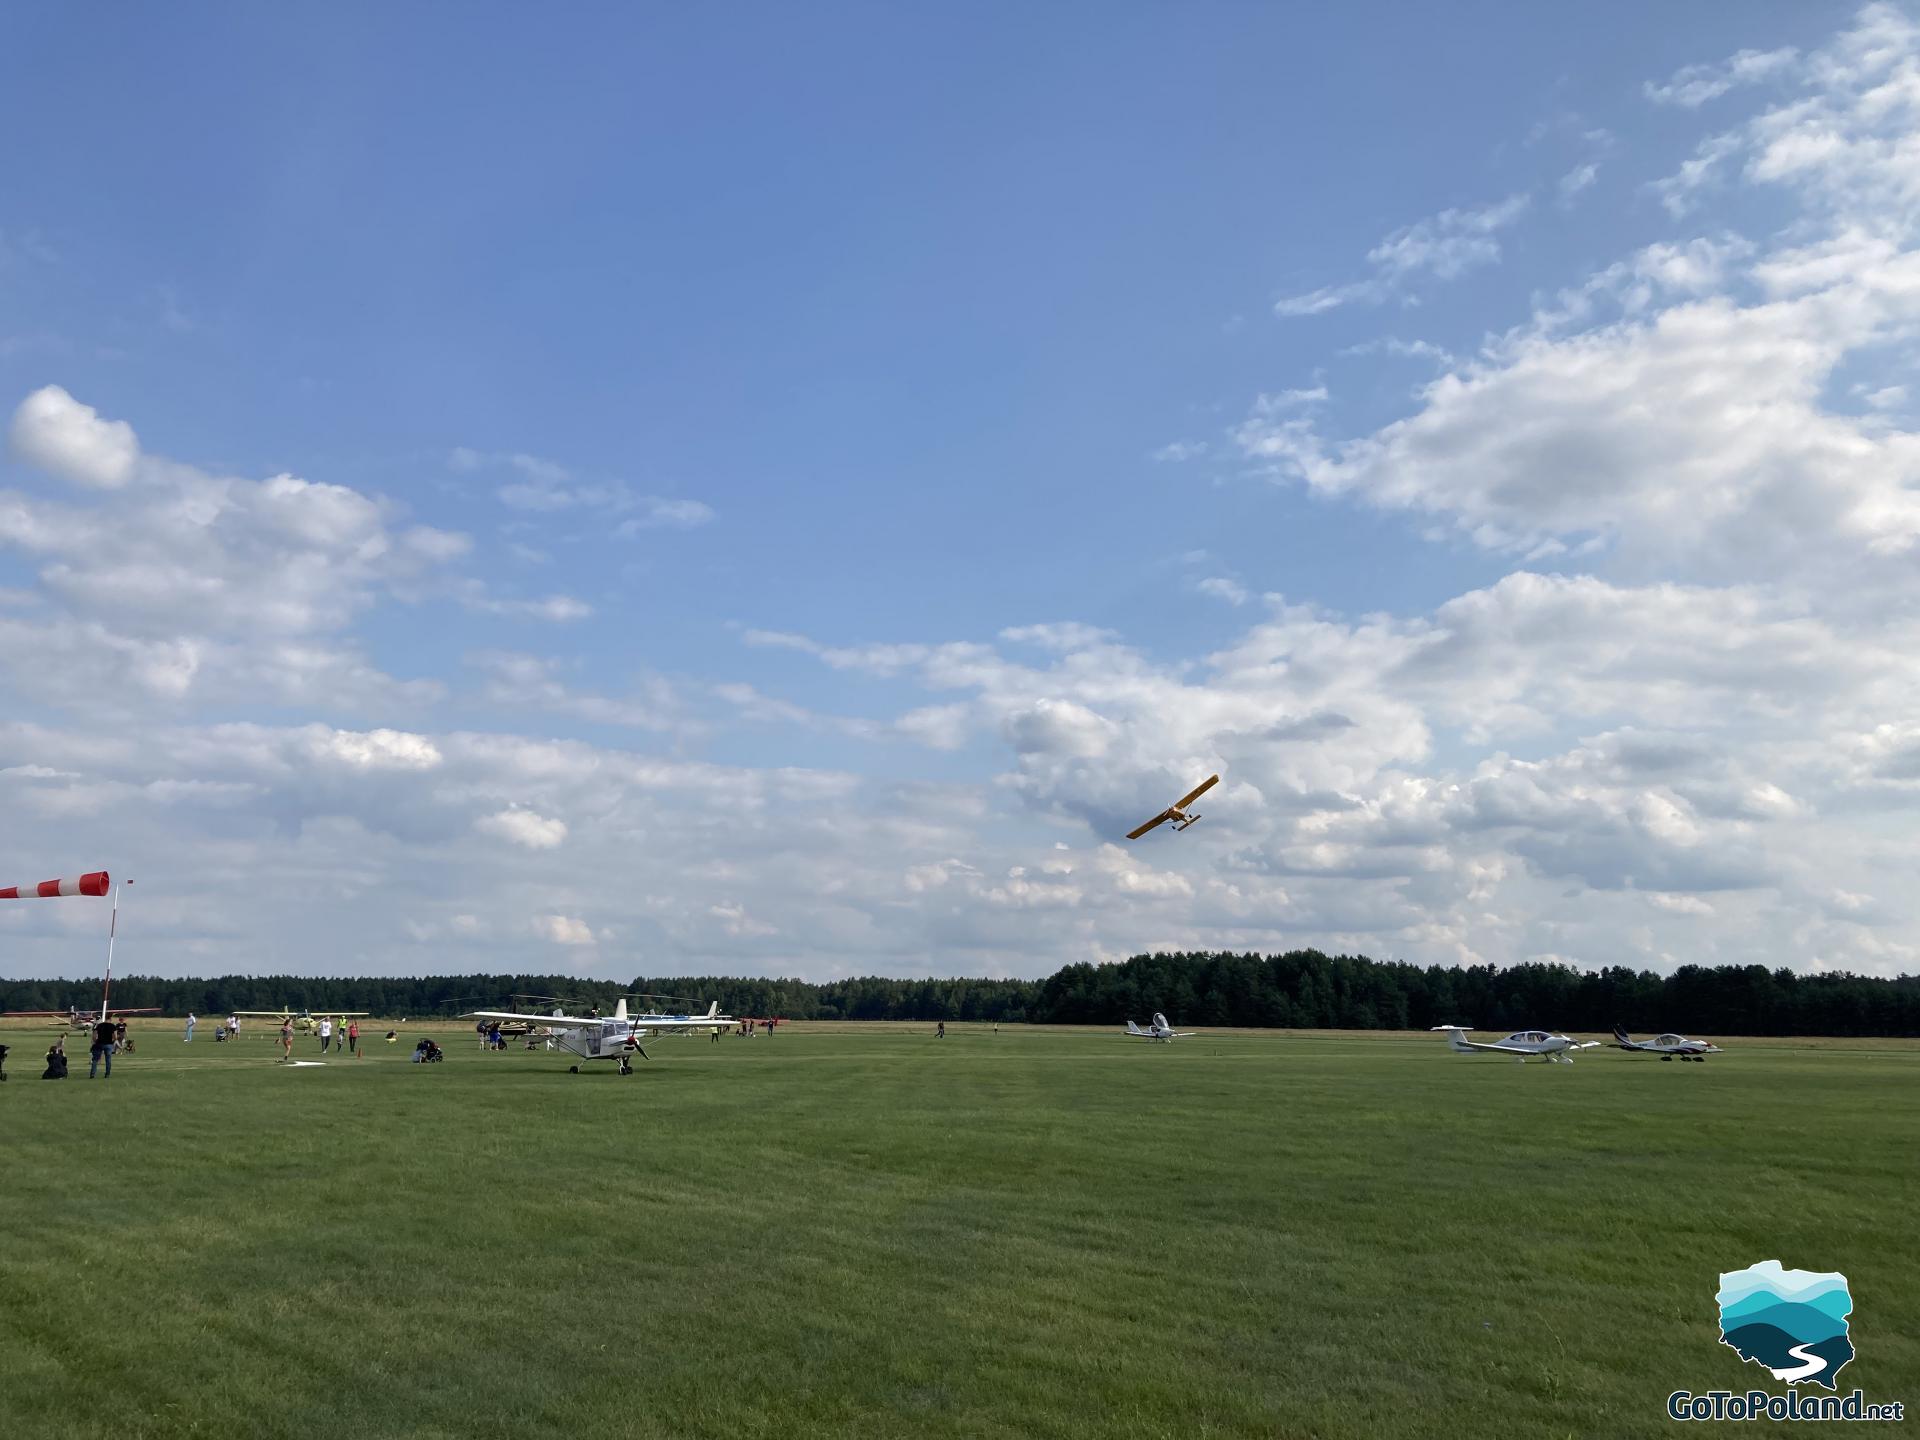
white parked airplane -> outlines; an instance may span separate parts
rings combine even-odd
[[[1616,1026],[1614,1030],[1616,1049],[1659,1054],[1663,1060],[1679,1059],[1703,1062],[1707,1054],[1722,1053],[1721,1048],[1710,1043],[1671,1033],[1662,1034],[1652,1040],[1641,1042],[1632,1040],[1622,1027]]]
[[[1198,1032],[1177,1032],[1173,1030],[1163,1013],[1153,1012],[1150,1027],[1144,1028],[1129,1020],[1124,1033],[1130,1036],[1151,1041],[1170,1043],[1173,1039],[1192,1036]]]
[[[1536,1030],[1513,1033],[1499,1041],[1477,1042],[1467,1039],[1467,1026],[1434,1026],[1432,1030],[1447,1033],[1449,1048],[1456,1053],[1492,1052],[1513,1055],[1522,1063],[1530,1056],[1539,1056],[1551,1063],[1573,1063],[1568,1051],[1600,1047],[1601,1041],[1578,1042],[1565,1035]]]
[[[636,1053],[644,1059],[649,1058],[639,1042],[654,1035],[707,1030],[726,1023],[714,1001],[706,1015],[689,1017],[629,1016],[624,998],[617,1005],[613,1017],[571,1017],[558,1010],[547,1016],[514,1012],[474,1011],[467,1018],[522,1022],[544,1027],[552,1043],[584,1060],[614,1060],[619,1074],[632,1074],[631,1057]],[[570,1073],[578,1073],[579,1065],[570,1066]]]

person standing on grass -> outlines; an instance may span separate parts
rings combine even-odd
[[[107,1079],[111,1077],[111,1063],[116,1037],[117,1026],[114,1021],[103,1019],[95,1024],[90,1052],[89,1079],[94,1078],[100,1065],[104,1061]]]
[[[325,1054],[328,1048],[331,1039],[332,1023],[329,1018],[322,1018],[319,1023],[318,1033],[321,1053]]]
[[[936,1038],[940,1039],[944,1039],[946,1034],[946,1028],[943,1020],[937,1023]]]
[[[283,1061],[290,1062],[293,1037],[293,1025],[290,1017],[283,1020],[281,1032],[281,1038],[283,1050]]]
[[[186,1019],[185,1032],[185,1043],[191,1043],[197,1021],[196,1015],[191,1011]]]
[[[349,1022],[347,1029],[347,1036],[349,1049],[354,1058],[362,1058],[359,1046],[359,1030],[357,1019]]]

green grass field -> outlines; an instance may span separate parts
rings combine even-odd
[[[566,1073],[570,1056],[479,1053],[469,1032],[445,1031],[445,1065],[406,1064],[407,1043],[290,1071],[265,1036],[184,1046],[172,1024],[145,1028],[110,1082],[87,1080],[84,1042],[65,1084],[37,1081],[46,1035],[17,1029],[0,1104],[0,1435],[22,1436],[614,1433],[644,1435],[1642,1436],[1663,1432],[1669,1390],[1785,1388],[1717,1342],[1716,1276],[1767,1258],[1850,1276],[1856,1359],[1841,1378],[1873,1400],[1920,1402],[1920,1044],[1739,1041],[1704,1067],[1592,1051],[1571,1068],[1447,1054],[1437,1037],[1226,1034],[1151,1047],[1108,1032],[789,1026],[770,1039],[660,1040],[633,1077]],[[1769,1433],[1767,1424],[1683,1429]]]

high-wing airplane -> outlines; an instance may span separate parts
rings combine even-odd
[[[1198,1032],[1178,1032],[1173,1029],[1162,1012],[1153,1012],[1150,1027],[1142,1028],[1129,1019],[1125,1032],[1126,1035],[1151,1041],[1170,1043],[1173,1039],[1192,1036]]]
[[[1600,1047],[1601,1041],[1578,1042],[1565,1035],[1536,1030],[1513,1033],[1499,1041],[1477,1042],[1467,1039],[1467,1026],[1434,1026],[1432,1030],[1447,1033],[1449,1048],[1456,1053],[1490,1052],[1512,1055],[1521,1063],[1531,1056],[1539,1056],[1551,1063],[1573,1063],[1569,1051]]]
[[[41,1019],[49,1021],[55,1029],[67,1029],[78,1032],[88,1031],[105,1019],[142,1015],[155,1015],[163,1012],[157,1007],[122,1008],[106,1006],[104,993],[102,1007],[98,1012],[78,1007],[62,1010],[0,1012],[0,1019]]]
[[[1615,1047],[1624,1050],[1658,1054],[1664,1060],[1678,1059],[1704,1063],[1706,1056],[1713,1053],[1722,1053],[1721,1047],[1673,1033],[1665,1033],[1649,1041],[1633,1041],[1621,1026],[1615,1026]]]
[[[619,1001],[612,1017],[574,1017],[557,1010],[546,1016],[514,1012],[474,1011],[467,1018],[522,1022],[543,1026],[552,1042],[583,1060],[614,1060],[619,1074],[632,1074],[631,1056],[636,1053],[649,1059],[640,1042],[657,1034],[687,1033],[713,1029],[728,1022],[719,1014],[716,1000],[705,1015],[685,1017],[629,1016],[624,998]],[[579,1073],[579,1064],[570,1067],[570,1073]]]
[[[297,1012],[284,1008],[280,1011],[262,1011],[238,1010],[228,1012],[242,1018],[259,1018],[284,1023],[291,1021],[296,1032],[309,1034],[317,1031],[319,1021],[324,1018],[341,1019],[366,1018],[370,1012],[347,1012],[328,1010],[320,1012],[311,1012],[304,1008]]]
[[[1136,839],[1158,826],[1169,821],[1173,822],[1176,830],[1183,830],[1203,817],[1197,814],[1188,815],[1187,808],[1208,790],[1218,783],[1220,776],[1216,774],[1209,777],[1173,805],[1127,834],[1127,839]]]

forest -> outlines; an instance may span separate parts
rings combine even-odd
[[[449,1018],[474,1008],[551,1008],[554,1004],[611,1006],[622,994],[667,1011],[702,1007],[716,999],[727,1014],[796,1019],[953,1021],[1117,1025],[1161,1010],[1179,1025],[1406,1030],[1451,1023],[1498,1031],[1536,1027],[1604,1033],[1617,1023],[1634,1032],[1670,1030],[1718,1035],[1920,1036],[1920,977],[1878,978],[1841,973],[1803,974],[1760,966],[1682,966],[1668,976],[1619,966],[1587,971],[1565,965],[1425,966],[1297,949],[1269,957],[1250,953],[1155,953],[1108,965],[1072,964],[1041,980],[867,977],[827,981],[709,976],[638,977],[629,986],[550,975],[479,974],[394,977],[227,976],[207,979],[128,977],[114,981],[112,1004],[210,1016],[237,1009],[358,1010],[385,1017]],[[98,1007],[99,981],[0,980],[0,1012]]]

